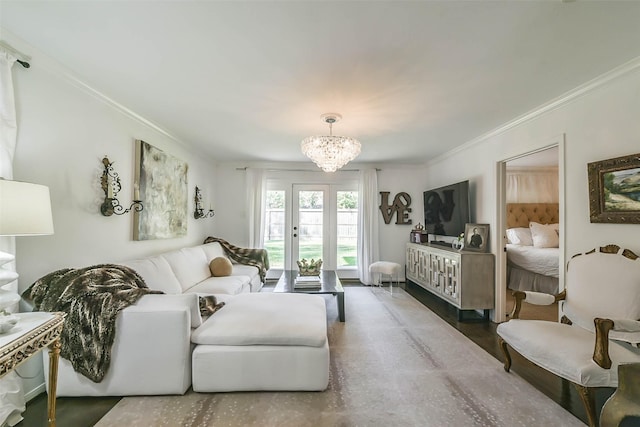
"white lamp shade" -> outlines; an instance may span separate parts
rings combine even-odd
[[[53,234],[54,230],[52,217],[49,188],[42,185],[0,179],[0,235],[9,236],[20,236]]]

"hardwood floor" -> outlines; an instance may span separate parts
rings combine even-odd
[[[491,322],[459,322],[456,309],[447,303],[414,284],[407,282],[406,291],[494,357],[503,362],[502,352],[499,347],[496,332],[496,324]],[[579,397],[574,387],[569,383],[532,364],[516,354],[512,354],[513,363],[512,370],[525,379],[543,393],[586,423],[586,415]],[[61,426],[84,427],[92,426],[118,402],[121,398],[68,398],[62,397],[57,399],[57,424]],[[17,426],[24,427],[35,427],[46,426],[46,419],[47,407],[46,394],[42,393],[27,404],[27,411],[23,414],[24,420]],[[596,392],[596,401],[598,413],[608,397],[613,393],[614,389],[601,389]],[[495,375],[511,375],[500,369]]]

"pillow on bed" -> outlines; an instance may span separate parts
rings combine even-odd
[[[549,224],[545,225],[534,222],[530,222],[529,226],[530,228],[534,247],[543,248],[555,248],[559,247],[559,224]]]
[[[533,243],[531,231],[529,228],[521,227],[516,228],[511,228],[506,230],[507,235],[508,243],[516,245],[529,246],[533,246]]]

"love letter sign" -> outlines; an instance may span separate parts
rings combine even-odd
[[[385,224],[389,224],[394,214],[396,214],[396,220],[395,224],[407,225],[412,223],[412,219],[408,219],[408,215],[411,211],[410,205],[411,203],[411,197],[405,192],[398,193],[395,197],[392,205],[389,205],[389,196],[390,192],[384,192],[380,191],[381,199],[381,204],[379,207],[384,219]]]

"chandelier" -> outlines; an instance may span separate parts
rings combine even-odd
[[[304,139],[301,143],[301,151],[325,172],[334,172],[342,167],[355,158],[360,154],[361,148],[360,142],[353,138],[342,136],[332,136],[332,125],[342,118],[341,114],[328,113],[321,116],[323,121],[329,124],[330,136],[311,136]]]

